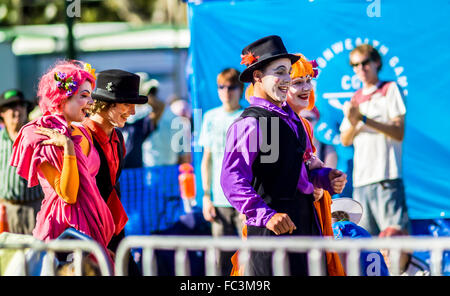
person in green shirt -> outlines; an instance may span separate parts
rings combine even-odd
[[[0,130],[0,181],[0,205],[6,209],[9,232],[23,234],[31,234],[36,222],[36,215],[39,210],[43,196],[41,187],[37,186],[29,188],[26,180],[18,175],[15,167],[10,166],[10,160],[13,144],[22,126],[26,124],[29,112],[33,109],[33,105],[30,101],[26,100],[24,95],[20,90],[14,89],[10,89],[1,94],[0,99],[0,119],[3,124],[4,128]]]

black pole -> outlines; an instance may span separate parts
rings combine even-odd
[[[75,16],[70,13],[69,12],[69,6],[70,2],[66,0],[62,0],[65,2],[65,17],[67,29],[67,41],[66,58],[69,59],[76,59],[76,55],[74,39],[73,31],[74,19]]]

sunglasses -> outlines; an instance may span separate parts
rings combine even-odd
[[[235,90],[239,88],[239,85],[233,85],[229,86],[223,85],[218,85],[218,87],[221,91],[222,90],[226,89],[230,91]]]
[[[369,64],[372,60],[369,58],[368,58],[363,61],[359,63],[350,63],[350,65],[354,68],[359,67],[357,66],[362,65],[363,67]]]

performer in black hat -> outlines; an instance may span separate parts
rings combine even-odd
[[[279,36],[267,36],[252,43],[243,49],[241,64],[245,64],[247,68],[240,75],[241,82],[252,82],[254,94],[249,100],[251,106],[245,109],[238,120],[233,123],[228,131],[221,175],[221,183],[224,193],[231,205],[247,216],[247,236],[276,236],[281,235],[304,236],[320,236],[321,232],[313,202],[314,185],[327,190],[333,194],[341,191],[345,184],[346,176],[342,172],[326,168],[317,169],[309,172],[304,161],[307,135],[300,119],[287,103],[286,99],[291,80],[290,74],[291,66],[300,56],[289,54]],[[272,252],[251,252],[248,268],[250,275],[272,275]],[[290,275],[308,275],[307,254],[289,254]]]
[[[92,94],[94,103],[90,111],[90,116],[84,120],[83,125],[89,129],[93,136],[93,141],[96,148],[99,153],[101,163],[99,171],[96,177],[98,187],[101,194],[111,211],[116,229],[115,234],[107,248],[115,252],[119,243],[124,236],[124,227],[128,219],[124,209],[120,200],[119,180],[120,174],[124,164],[124,157],[126,153],[125,145],[123,135],[117,128],[122,128],[125,124],[128,117],[135,114],[135,104],[146,104],[149,98],[139,95],[139,89],[140,77],[135,74],[121,70],[115,69],[99,72],[97,76],[97,88]],[[134,275],[139,274],[137,267],[131,258],[129,266],[129,274]]]

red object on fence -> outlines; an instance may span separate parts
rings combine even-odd
[[[196,194],[195,181],[195,175],[193,172],[194,170],[192,165],[188,163],[184,163],[179,166],[180,175],[179,173],[179,179],[180,193],[182,198],[187,199],[195,199]]]
[[[0,233],[4,232],[8,232],[9,231],[9,227],[8,223],[7,218],[6,206],[2,204],[0,206]]]

